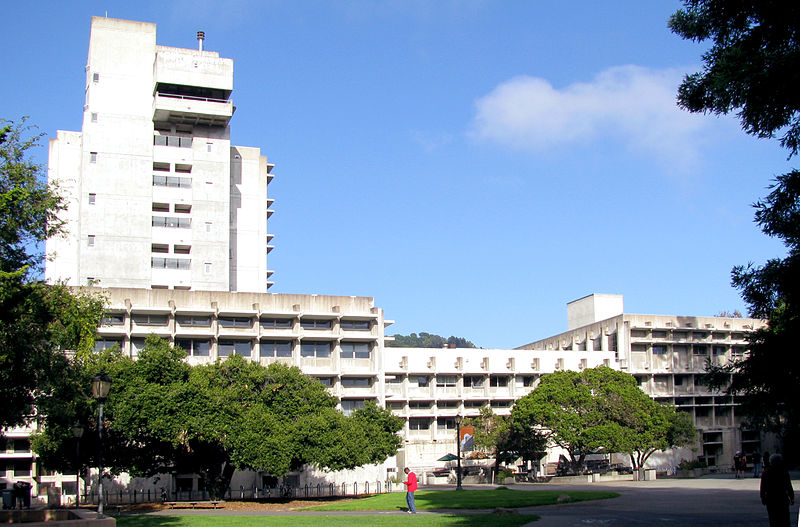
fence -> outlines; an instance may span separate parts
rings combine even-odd
[[[229,487],[224,496],[224,500],[257,500],[266,501],[270,500],[307,499],[329,497],[351,497],[392,492],[392,481],[371,481],[336,484],[331,483],[311,485],[307,484],[302,486],[248,487],[241,486],[237,489]],[[155,490],[151,489],[123,489],[104,491],[104,505],[125,505],[141,503],[158,503],[168,501],[206,501],[211,498],[205,489],[197,490],[178,490],[170,492],[165,488]],[[81,494],[81,503],[88,504],[98,504],[98,495],[96,491]]]

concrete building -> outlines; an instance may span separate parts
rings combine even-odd
[[[621,295],[592,295],[568,304],[568,331],[512,350],[388,348],[385,328],[392,323],[369,297],[271,294],[266,254],[272,249],[267,226],[272,201],[267,192],[272,167],[257,148],[230,146],[230,122],[233,115],[233,62],[203,49],[182,49],[157,45],[155,24],[96,17],[92,19],[82,132],[59,132],[50,145],[49,177],[66,195],[68,208],[62,215],[68,234],[47,242],[46,280],[102,289],[110,304],[99,330],[96,349],[119,345],[123,352],[135,358],[151,332],[188,351],[190,363],[206,363],[237,353],[265,365],[277,361],[297,366],[326,385],[347,414],[372,399],[405,419],[403,449],[384,463],[350,472],[326,473],[311,469],[292,475],[292,483],[380,481],[410,465],[421,473],[441,465],[436,459],[455,451],[455,418],[476,415],[484,404],[500,414],[508,414],[515,400],[533,391],[541,375],[562,370],[578,370],[603,365],[633,373],[648,394],[692,413],[702,432],[702,456],[712,464],[728,464],[734,449],[756,447],[758,438],[740,430],[735,399],[707,391],[700,382],[706,359],[721,362],[744,353],[745,334],[763,324],[758,320],[624,314]],[[56,474],[39,465],[28,441],[32,427],[3,431],[6,441],[0,447],[0,486],[21,480],[32,483],[34,494],[42,495],[48,485],[74,497],[76,476]],[[264,473],[238,472],[233,487],[261,487]],[[197,489],[198,479],[189,473],[166,478],[172,488]],[[122,478],[116,484],[155,490],[155,482]],[[545,462],[559,458],[555,450]]]
[[[258,149],[230,145],[230,122],[235,110],[231,96],[233,88],[233,61],[202,49],[203,40],[198,33],[198,49],[183,49],[156,45],[156,24],[98,17],[93,17],[86,70],[86,95],[81,132],[60,131],[50,143],[49,180],[58,184],[68,203],[62,216],[68,235],[47,241],[47,281],[63,280],[69,285],[226,291],[266,292],[270,285],[267,254],[272,248],[267,228],[271,202],[266,193],[272,167]]]
[[[751,454],[760,451],[761,439],[758,433],[743,427],[743,421],[736,411],[738,398],[712,391],[702,383],[707,363],[722,365],[747,353],[747,333],[766,325],[764,320],[742,318],[624,314],[622,295],[603,295],[593,294],[567,304],[568,331],[521,346],[519,350],[584,353],[597,350],[612,353],[615,367],[634,375],[643,391],[658,401],[674,405],[680,410],[691,414],[700,433],[698,455],[710,465],[730,466],[737,449]]]

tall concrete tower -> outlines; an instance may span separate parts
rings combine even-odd
[[[99,17],[92,17],[81,133],[61,131],[50,141],[48,178],[58,185],[68,204],[61,216],[66,223],[67,235],[47,241],[46,279],[74,285],[192,290],[266,292],[271,285],[266,255],[272,248],[266,224],[271,212],[267,189],[272,166],[257,148],[230,145],[230,122],[235,110],[231,96],[233,88],[233,61],[203,49],[204,34],[198,33],[198,50],[156,45],[156,24]]]

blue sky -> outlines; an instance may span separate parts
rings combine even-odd
[[[606,1],[602,2],[445,0],[323,1],[110,1],[1,3],[5,82],[0,83],[0,116],[13,120],[24,114],[50,137],[59,129],[80,130],[90,15],[157,22],[159,45],[195,48],[195,31],[206,31],[205,48],[235,60],[233,143],[259,147],[276,166],[269,195],[276,200],[269,230],[275,234],[269,267],[275,271],[273,292],[371,296],[395,322],[388,333],[426,332],[467,337],[481,347],[513,347],[566,330],[565,303],[593,292],[624,294],[627,313],[706,315],[745,307],[729,284],[731,267],[784,254],[781,245],[765,237],[752,222],[752,202],[764,195],[772,177],[791,168],[776,141],[755,140],[742,133],[735,118],[691,115],[676,108],[674,98],[682,74],[699,69],[702,45],[679,39],[666,28],[667,19],[681,4],[676,1]],[[35,154],[46,163],[46,147]]]

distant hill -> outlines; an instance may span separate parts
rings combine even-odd
[[[445,338],[438,335],[421,332],[418,336],[415,332],[407,336],[398,334],[393,335],[394,341],[387,342],[387,347],[411,347],[434,348],[454,347],[461,348],[477,348],[472,342],[464,338],[452,336]]]

